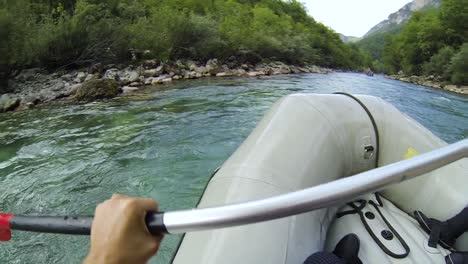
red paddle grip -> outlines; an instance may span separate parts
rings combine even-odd
[[[0,212],[0,241],[9,241],[11,238],[10,219],[15,215],[11,214],[1,214]]]

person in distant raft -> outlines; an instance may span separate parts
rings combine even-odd
[[[443,222],[426,216],[421,211],[415,211],[414,216],[423,229],[430,235],[429,239],[428,246],[435,248],[439,244],[443,247],[452,251],[454,251],[453,247],[458,237],[459,237],[468,230],[468,207],[465,207],[462,211],[455,216]],[[444,258],[447,264],[468,264],[468,252],[454,252]]]
[[[110,199],[97,206],[91,232],[91,244],[89,253],[83,264],[142,264],[147,262],[150,258],[156,254],[159,249],[163,236],[155,236],[150,233],[145,224],[145,217],[148,212],[158,212],[158,206],[155,200],[145,198],[134,198],[116,194]]]

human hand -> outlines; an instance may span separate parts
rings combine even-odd
[[[91,246],[89,254],[84,263],[87,264],[110,264],[117,263],[121,264],[132,263],[145,263],[158,251],[163,235],[154,236],[148,231],[145,221],[145,217],[148,212],[157,212],[158,206],[154,200],[146,198],[134,198],[116,194],[112,198],[98,205],[96,211],[91,230]]]

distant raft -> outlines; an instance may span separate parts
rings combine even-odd
[[[212,177],[197,208],[203,208],[232,204],[272,197],[319,185],[416,156],[441,147],[448,145],[417,122],[381,99],[365,95],[353,96],[341,94],[329,95],[307,94],[295,94],[283,98],[276,103],[246,140]],[[363,263],[444,263],[444,257],[451,252],[439,246],[435,248],[428,247],[428,235],[410,214],[415,210],[420,210],[437,219],[446,219],[454,215],[468,204],[468,161],[463,159],[418,178],[395,185],[378,194],[369,194],[348,203],[286,218],[238,227],[186,233],[174,258],[173,263],[246,263],[302,263],[312,253],[325,250],[332,251],[338,241],[347,234],[356,233],[361,242],[359,257]],[[457,239],[456,250],[468,251],[468,235]]]

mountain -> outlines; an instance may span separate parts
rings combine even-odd
[[[346,36],[342,34],[340,34],[340,37],[343,42],[347,43],[351,43],[356,42],[360,40],[360,38],[352,36]]]
[[[410,19],[413,12],[422,10],[433,7],[439,8],[442,0],[415,0],[405,5],[403,8],[402,8],[396,12],[391,14],[388,19],[383,21],[372,28],[370,31],[365,34],[363,38],[365,38],[378,33],[391,31],[401,26]]]

